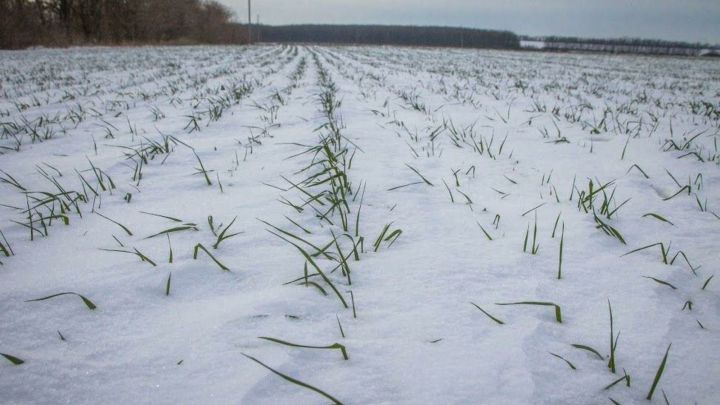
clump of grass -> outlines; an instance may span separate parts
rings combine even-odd
[[[295,247],[305,259],[306,263],[310,263],[320,277],[329,285],[344,307],[344,308],[348,308],[347,303],[342,295],[338,290],[334,284],[326,274],[321,269],[311,255],[305,250],[295,243],[280,235],[271,231],[268,231],[272,234],[276,236]],[[304,279],[307,280],[308,276],[306,271]],[[318,285],[319,289],[324,292],[324,290]],[[324,252],[325,248],[321,251]],[[276,229],[281,230],[273,226]],[[332,260],[329,256],[328,258]],[[273,225],[267,224],[271,226]]]
[[[97,308],[95,304],[87,298],[77,293],[73,292],[65,292],[56,294],[36,299],[28,300],[24,302],[35,302],[47,300],[57,297],[62,296],[69,295],[73,295],[78,297],[82,299],[83,303],[87,306],[88,309],[93,310]]]
[[[228,230],[230,229],[237,219],[237,217],[235,217],[217,236],[216,243],[212,245],[213,249],[218,249],[219,245],[224,241],[240,234],[241,232],[227,234]]]
[[[587,190],[577,190],[575,186],[575,179],[573,182],[573,188],[570,199],[571,201],[576,190],[579,196],[577,206],[580,211],[585,213],[592,214],[596,223],[596,228],[602,230],[604,233],[617,239],[622,243],[626,244],[625,240],[618,230],[600,218],[602,216],[608,221],[631,199],[628,199],[618,205],[615,201],[615,189],[608,195],[607,190],[614,184],[614,180],[598,186],[590,179]],[[597,206],[596,199],[600,204],[599,210],[595,210]]]
[[[621,233],[614,227],[605,222],[596,215],[594,215],[594,219],[596,223],[596,228],[602,230],[605,234],[613,237],[619,240],[621,243],[626,244],[625,240]]]
[[[539,245],[537,242],[537,235],[538,231],[537,222],[537,215],[536,215],[533,229],[533,233],[532,244],[530,247],[530,253],[535,256],[539,251]],[[524,241],[523,248],[523,252],[528,252],[528,246],[530,230],[530,226],[528,225],[525,236]]]
[[[331,350],[340,350],[344,360],[350,360],[345,346],[339,343],[335,343],[331,345],[323,346],[305,345],[297,344],[289,342],[275,338],[269,337],[258,337],[261,339],[284,345],[294,347],[310,349]]]
[[[374,247],[374,252],[377,252],[381,246],[382,242],[389,242],[388,247],[392,246],[393,243],[400,237],[402,233],[402,229],[397,229],[393,231],[388,233],[389,229],[392,224],[391,223],[385,225],[381,232],[376,240],[373,245]]]
[[[273,369],[259,360],[253,357],[246,354],[242,353],[245,357],[253,361],[289,382],[299,386],[313,391],[321,395],[330,400],[333,404],[338,405],[342,405],[342,402],[335,398],[329,394],[317,388],[280,372]]]
[[[523,302],[501,303],[496,303],[496,305],[506,306],[517,305],[521,305],[544,306],[549,306],[554,307],[556,320],[558,323],[562,323],[562,314],[560,306],[552,302],[527,301],[521,301]]]
[[[223,271],[227,271],[229,272],[231,271],[228,267],[223,264],[205,248],[202,244],[199,243],[195,245],[193,252],[193,259],[197,261],[198,254],[200,250],[204,251]]]
[[[187,124],[183,129],[188,130],[188,134],[196,131],[200,131],[199,121],[201,120],[201,117],[197,116],[193,114],[194,115],[188,115],[184,117],[189,119],[189,120]]]

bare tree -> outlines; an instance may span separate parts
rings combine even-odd
[[[233,14],[228,8],[213,0],[0,0],[0,48],[19,48],[36,45],[105,44],[175,42],[210,43],[245,42],[245,38],[239,34],[236,24],[232,24]]]

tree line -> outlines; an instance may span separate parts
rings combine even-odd
[[[235,22],[233,12],[216,0],[0,0],[0,49],[17,49],[35,46],[46,46],[148,44],[168,43],[173,44],[195,43],[228,44],[249,42],[247,25]],[[284,26],[253,26],[253,42],[360,44],[518,49],[520,45],[519,39],[513,32],[447,27],[397,26],[379,25],[288,25]]]
[[[481,48],[516,49],[520,46],[519,38],[512,32],[463,28],[445,27],[371,25],[287,25],[285,26],[259,26],[253,35],[254,41],[273,42],[318,43],[347,44],[391,45],[452,47]]]
[[[50,46],[59,46],[93,44],[183,43],[247,43],[246,29],[232,23],[233,13],[225,6],[214,0],[0,0],[0,48],[13,49],[39,45]]]
[[[544,50],[571,51],[582,51],[616,53],[646,54],[663,55],[681,55],[692,56],[700,54],[705,50],[716,50],[717,52],[718,47],[709,44],[635,38],[617,38],[609,39],[548,36],[546,37],[522,37],[523,40],[542,42]]]

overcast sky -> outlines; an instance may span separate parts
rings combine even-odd
[[[720,0],[439,0],[435,1],[423,0],[253,0],[253,21],[259,13],[262,23],[277,24],[319,23],[324,24],[391,24],[414,25],[441,25],[499,29],[505,29],[526,35],[554,35],[610,38],[624,36],[700,42],[720,43]],[[247,20],[247,0],[218,0],[234,9],[238,20]]]

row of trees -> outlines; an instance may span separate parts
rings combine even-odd
[[[53,46],[96,44],[198,43],[248,43],[247,26],[233,22],[233,12],[215,0],[0,0],[0,48],[14,49],[40,45]],[[253,31],[253,42],[296,42],[319,43],[466,47],[471,48],[519,48],[519,38],[511,32],[445,27],[346,25],[292,25],[288,26],[256,26]]]
[[[549,50],[572,51],[583,51],[617,53],[649,54],[664,55],[684,55],[691,56],[700,54],[705,50],[717,50],[717,46],[713,46],[708,44],[633,38],[619,38],[609,39],[587,38],[567,37],[547,36],[549,37],[527,37],[522,39],[532,41],[538,41],[543,43],[543,49]]]
[[[36,45],[59,46],[82,44],[162,43],[167,42],[233,43],[246,42],[246,31],[240,26],[232,23],[233,14],[228,8],[213,0],[0,0],[0,48],[22,48]]]
[[[381,25],[289,25],[287,26],[262,26],[255,30],[259,34],[262,41],[273,42],[294,42],[348,44],[397,45],[453,47],[519,49],[519,38],[511,32],[449,27],[397,26]]]

